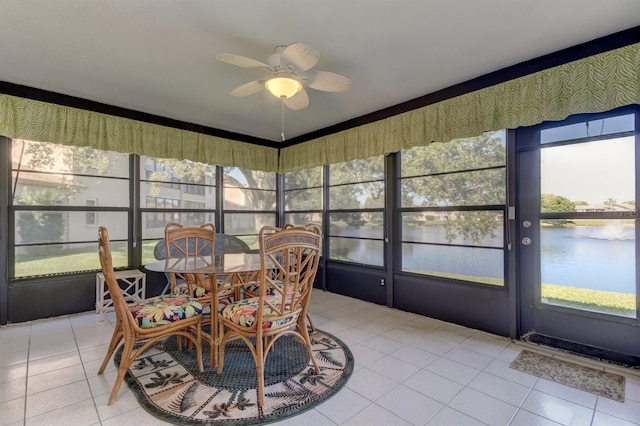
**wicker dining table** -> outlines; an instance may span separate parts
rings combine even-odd
[[[171,258],[150,263],[143,265],[148,271],[179,274],[191,274],[207,276],[210,284],[211,309],[210,334],[203,333],[203,337],[211,343],[211,350],[215,352],[211,360],[217,360],[217,353],[219,345],[218,332],[218,315],[220,303],[218,296],[219,290],[226,286],[231,285],[238,289],[244,284],[257,280],[258,273],[261,269],[260,253],[230,253],[215,255],[213,261],[211,257],[191,258]],[[274,265],[266,264],[267,269]]]

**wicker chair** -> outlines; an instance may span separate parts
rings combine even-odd
[[[168,223],[165,228],[165,257],[169,264],[174,260],[214,262],[215,239],[216,235],[214,224],[204,224],[200,226],[186,226],[176,223]],[[182,274],[170,273],[169,278],[171,294],[187,294],[198,299],[207,306],[210,300],[209,292],[211,288],[208,282],[201,274]]]
[[[215,237],[215,249],[214,251],[216,255],[238,253],[257,253],[258,251],[250,248],[244,241],[237,237],[229,234],[217,233]],[[153,252],[155,260],[166,260],[167,256],[165,239],[161,238],[155,246]],[[187,279],[181,274],[176,274],[175,286],[186,283]],[[171,288],[171,283],[170,274],[166,273],[167,283],[162,294],[170,292]],[[247,272],[245,281],[248,281],[253,277]],[[189,280],[194,282],[197,280],[192,276],[188,276]],[[175,253],[174,257],[178,255]]]
[[[237,301],[225,307],[219,316],[220,354],[218,364],[218,373],[222,373],[224,366],[224,348],[227,341],[238,338],[243,340],[250,349],[256,365],[258,385],[258,405],[264,405],[264,366],[267,355],[278,338],[287,335],[296,336],[304,343],[317,375],[319,370],[311,349],[310,337],[305,322],[314,279],[317,271],[320,254],[320,235],[318,229],[290,228],[283,230],[271,227],[265,227],[259,232],[261,263],[259,293],[257,297]],[[266,269],[269,262],[275,267]]]
[[[187,296],[181,295],[160,296],[147,299],[132,305],[128,305],[115,278],[110,247],[108,232],[106,228],[101,226],[99,230],[99,256],[103,274],[112,299],[116,314],[116,323],[106,356],[97,374],[102,374],[119,343],[124,340],[122,353],[117,372],[117,377],[108,402],[110,406],[115,400],[127,370],[136,359],[147,349],[159,340],[172,335],[186,338],[195,345],[199,370],[203,373],[201,337],[201,321],[202,305],[196,300]]]
[[[210,365],[215,367],[216,361],[217,347],[216,342],[217,312],[214,312],[218,306],[227,304],[238,299],[239,289],[232,287],[227,279],[217,279],[217,286],[212,286],[208,274],[185,274],[179,275],[172,272],[169,276],[172,294],[186,294],[196,298],[204,306],[210,309],[210,316],[203,316],[202,326],[210,326],[210,333],[204,333],[203,337],[210,345]],[[205,264],[214,262],[215,257],[216,237],[215,226],[209,223],[198,226],[186,226],[176,223],[168,223],[165,228],[165,236],[166,258],[169,266],[173,260],[186,260]],[[215,289],[217,293],[217,306],[213,307],[214,301],[210,292]],[[178,284],[178,279],[185,281]]]
[[[245,283],[242,287],[242,293],[244,296],[244,298],[248,298],[257,297],[259,294],[259,283],[260,285],[257,274],[256,276],[245,279]],[[312,320],[310,312],[307,312],[306,316],[307,320],[307,325],[310,332],[315,332],[315,327]],[[314,232],[319,232],[319,228],[315,225],[310,223],[299,228],[305,229]],[[296,226],[292,224],[285,224],[282,229],[284,230],[296,228]]]

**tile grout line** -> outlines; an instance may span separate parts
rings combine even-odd
[[[69,320],[70,324],[72,333],[75,341],[77,354],[83,369],[84,374],[86,383],[89,390],[89,394],[90,394],[94,409],[95,409],[96,417],[98,420],[98,424],[102,425],[102,420],[98,408],[96,400],[96,396],[94,394],[89,382],[89,378],[85,364],[81,354],[81,351],[79,345],[75,327],[70,318]]]
[[[26,426],[27,412],[27,400],[28,396],[27,394],[28,390],[29,378],[30,354],[32,337],[32,332],[33,324],[29,324],[29,341],[27,349],[26,364],[26,369],[25,386],[24,395],[23,418],[23,425]]]

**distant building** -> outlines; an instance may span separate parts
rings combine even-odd
[[[620,203],[616,203],[612,205],[601,203],[602,204],[586,205],[577,205],[575,208],[577,212],[612,212],[610,211],[623,212],[627,211],[631,212],[635,211],[635,206],[631,204]]]

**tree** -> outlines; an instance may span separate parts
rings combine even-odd
[[[330,165],[330,209],[339,209],[384,208],[384,157],[380,156],[371,158]]]
[[[15,140],[13,144],[22,143],[27,169],[61,174],[56,181],[56,186],[43,189],[37,189],[31,186],[24,186],[16,203],[23,205],[53,206],[62,205],[78,196],[81,186],[74,182],[74,177],[62,173],[74,174],[92,172],[98,174],[107,174],[111,164],[108,153],[96,150],[90,147],[78,147],[58,145],[46,142],[23,141]],[[18,215],[17,222],[20,235],[24,243],[44,242],[59,242],[64,234],[65,225],[63,215],[58,212],[49,212],[37,211],[29,212],[23,211]],[[51,248],[34,246],[29,249],[35,256],[44,250],[51,250]],[[22,165],[18,164],[17,169],[21,169]],[[18,171],[17,179],[21,178]]]
[[[18,213],[17,223],[23,243],[54,242],[59,242],[64,234],[64,223],[63,216],[60,212],[34,211],[22,211]],[[22,192],[20,200],[20,204],[35,205],[60,205],[64,198],[62,194],[54,189],[32,190],[25,188]],[[51,247],[45,247],[33,246],[28,248],[29,252],[32,256],[51,255]]]
[[[276,174],[272,172],[268,172],[246,169],[238,167],[224,167],[224,178],[225,186],[245,188],[249,189],[243,192],[248,198],[253,209],[263,211],[272,211],[276,209]]]
[[[481,136],[457,140],[446,143],[433,143],[427,146],[402,151],[401,158],[402,165],[401,200],[403,207],[447,207],[489,205],[505,205],[505,173],[506,151],[504,142],[497,133],[486,133]],[[438,216],[445,221],[446,237],[449,242],[460,236],[478,243],[486,236],[494,237],[496,230],[502,226],[501,215],[488,211],[476,210],[472,211],[452,211]]]
[[[156,159],[148,158],[146,162],[154,164],[152,167],[154,171],[149,175],[148,179],[152,181],[149,193],[150,196],[157,197],[160,193],[160,188],[168,182],[172,182],[177,181],[183,184],[200,184],[205,183],[206,178],[215,179],[215,166],[211,166],[206,164],[188,160],[168,159]],[[155,164],[161,165],[157,168]]]
[[[111,166],[111,162],[108,152],[97,150],[90,147],[81,147],[58,145],[46,142],[22,141],[24,144],[24,150],[27,166],[34,170],[76,173],[86,173],[93,170],[95,174],[106,174]]]
[[[291,210],[303,211],[306,210],[321,210],[323,203],[322,195],[323,175],[323,166],[287,173],[285,175],[285,190],[284,195],[286,209]]]
[[[454,206],[492,204],[505,204],[505,173],[506,151],[503,141],[493,133],[488,133],[481,136],[453,141],[446,143],[433,143],[427,146],[402,151],[402,177],[415,177],[411,179],[402,179],[403,207],[415,206]]]
[[[566,197],[553,194],[541,194],[541,212],[574,212],[575,210],[576,204],[567,198]]]

